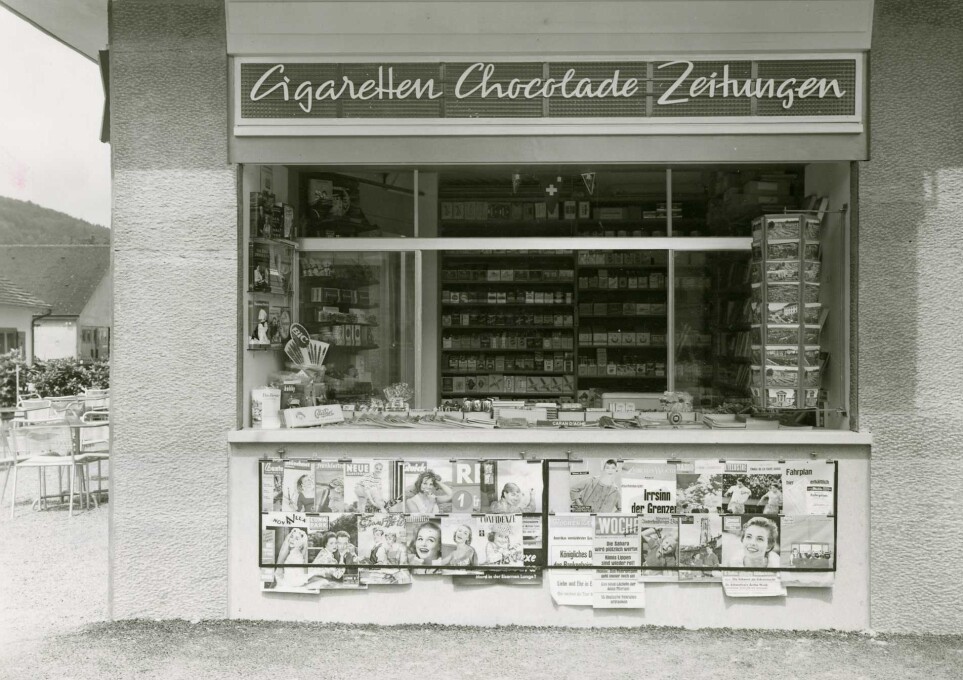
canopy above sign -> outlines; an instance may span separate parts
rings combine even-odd
[[[862,133],[863,56],[849,54],[826,57],[784,56],[761,59],[738,57],[690,59],[682,58],[612,61],[334,62],[308,59],[240,58],[235,59],[235,134],[242,136],[411,135],[681,134]]]

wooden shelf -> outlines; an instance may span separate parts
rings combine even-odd
[[[452,397],[467,396],[477,397],[498,396],[510,396],[526,398],[539,397],[547,397],[566,396],[573,395],[576,389],[566,391],[554,392],[529,393],[495,391],[483,390],[485,391],[462,392],[455,392],[441,391],[442,396]]]
[[[509,308],[516,307],[520,308],[543,307],[563,308],[574,309],[574,303],[498,303],[476,302],[461,302],[457,303],[447,302],[443,302],[441,306],[461,307],[465,308],[470,307],[486,307]]]
[[[666,292],[667,288],[664,287],[660,288],[650,288],[578,288],[578,292],[610,292],[625,293],[632,292],[630,293],[649,292]]]
[[[443,370],[441,375],[448,376],[464,376],[487,375],[500,375],[521,376],[526,377],[531,376],[535,377],[544,376],[554,376],[575,375],[574,371],[556,372],[542,372],[531,370],[508,369],[500,371],[489,371],[486,369],[479,369],[472,371],[473,370],[459,371]]]
[[[571,348],[488,348],[442,348],[441,352],[452,353],[450,352],[471,353],[490,353],[513,352],[572,352],[575,350]]]
[[[535,325],[526,324],[514,325],[506,325],[490,324],[492,325],[476,326],[442,326],[442,330],[513,330],[524,329],[547,330],[573,330],[575,326]]]

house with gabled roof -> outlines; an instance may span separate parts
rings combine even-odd
[[[24,337],[27,358],[44,360],[72,357],[104,360],[109,358],[112,299],[112,283],[109,245],[93,244],[48,245],[6,245],[0,252],[0,273],[18,289],[39,303],[32,313],[29,328]],[[0,315],[0,327],[7,326]]]
[[[49,313],[51,307],[45,302],[27,292],[0,274],[0,353],[4,353],[12,349],[21,349],[27,361],[32,361],[33,338],[33,323],[35,319],[42,317]]]

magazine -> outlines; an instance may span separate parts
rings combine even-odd
[[[270,512],[262,515],[261,529],[262,533],[261,556],[261,565],[274,567],[270,570],[262,570],[261,582],[262,589],[280,592],[298,592],[307,593],[314,592],[313,588],[308,587],[308,525],[307,514],[296,512]]]
[[[344,488],[344,464],[336,460],[317,460],[312,463],[315,483],[315,510],[320,513],[331,513],[344,512],[346,508]]]
[[[470,514],[453,514],[441,518],[442,542],[442,557],[439,563],[447,567],[457,567],[447,572],[453,575],[470,575],[481,574],[481,571],[468,571],[472,567],[478,567],[482,560],[479,551],[487,547],[488,538],[485,530],[481,527],[477,517]]]
[[[485,541],[478,549],[479,565],[505,567],[525,567],[525,557],[523,519],[521,514],[487,514],[478,517],[479,535],[484,531]]]
[[[248,337],[248,343],[249,347],[266,347],[271,345],[270,310],[270,303],[263,301],[258,301],[252,300],[249,304],[249,315],[250,331]]]
[[[392,513],[364,514],[358,516],[358,563],[362,565],[379,565],[378,568],[360,568],[359,575],[361,583],[372,585],[403,585],[411,583],[411,575],[406,566],[408,562],[407,533],[406,521],[403,515]]]
[[[595,518],[588,514],[575,513],[550,515],[548,519],[548,565],[575,566],[580,565],[593,566],[593,553],[595,534]]]
[[[834,494],[836,463],[819,460],[808,460],[806,461],[788,461],[784,464],[783,479],[783,515],[830,515],[834,513],[835,498]]]
[[[262,512],[278,511],[282,510],[284,460],[271,460],[269,461],[261,461],[261,508]]]
[[[442,541],[441,518],[435,516],[411,514],[404,515],[406,523],[407,551],[407,560],[409,565],[423,567],[413,570],[413,574],[424,575],[436,575],[445,573],[441,569],[425,567],[440,566],[442,559]]]
[[[727,514],[740,515],[748,513],[767,514],[780,514],[783,502],[782,489],[783,464],[776,461],[756,461],[726,461],[722,492],[724,508]]]
[[[781,565],[780,550],[780,517],[776,515],[748,515],[727,515],[722,518],[721,555],[723,567],[751,568],[764,569],[777,568]]]
[[[679,581],[718,581],[721,577],[719,570],[722,558],[721,540],[722,536],[722,516],[712,513],[683,516],[679,518],[679,566],[691,568],[678,571]]]
[[[307,586],[316,590],[339,589],[356,589],[361,587],[358,569],[358,516],[353,513],[329,513],[318,515],[308,515],[308,555],[311,566],[307,571],[308,578]]]
[[[622,466],[622,497],[621,506],[623,512],[635,514],[675,514],[677,510],[676,494],[677,490],[676,465],[671,463],[633,460],[625,460]]]
[[[614,459],[594,458],[571,464],[569,476],[570,512],[616,513],[621,512],[622,488],[621,478],[622,468],[621,463]]]
[[[389,509],[394,512],[433,515],[452,512],[453,489],[451,489],[453,465],[449,459],[433,459],[431,460],[404,461],[401,465],[402,474],[403,494]]]
[[[481,462],[481,512],[496,514],[541,513],[543,488],[542,461],[507,460],[487,460]]]
[[[788,515],[781,518],[781,564],[783,568],[794,569],[832,569],[835,564],[835,532],[833,518],[825,516]]]
[[[271,250],[268,244],[251,242],[249,250],[249,290],[256,292],[267,292],[271,291],[271,286],[269,272],[271,261]]]
[[[640,531],[640,518],[635,516],[608,514],[594,516],[593,564],[596,566],[637,567],[641,565]]]
[[[477,460],[456,460],[452,465],[452,480],[450,486],[452,490],[451,508],[453,512],[465,513],[480,512],[481,508],[481,462]]]
[[[401,499],[402,483],[398,460],[356,459],[344,464],[344,492],[346,509],[360,513],[378,513],[388,511]]]
[[[311,462],[294,460],[284,460],[282,511],[309,512],[314,511],[314,503],[315,485],[312,466]]]
[[[717,460],[708,460],[700,459],[679,462],[676,469],[677,495],[678,512],[686,514],[697,513],[707,513],[720,514],[722,510],[723,477],[725,464]]]
[[[639,531],[641,539],[641,566],[646,567],[641,573],[641,577],[644,581],[655,582],[675,581],[678,577],[676,569],[679,565],[679,516],[649,515],[639,517]]]

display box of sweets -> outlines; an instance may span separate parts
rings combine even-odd
[[[808,325],[818,325],[821,312],[822,305],[818,303],[806,303],[801,305],[796,302],[771,302],[764,304],[757,302],[753,302],[750,307],[750,319],[752,324],[791,325],[801,324]]]

